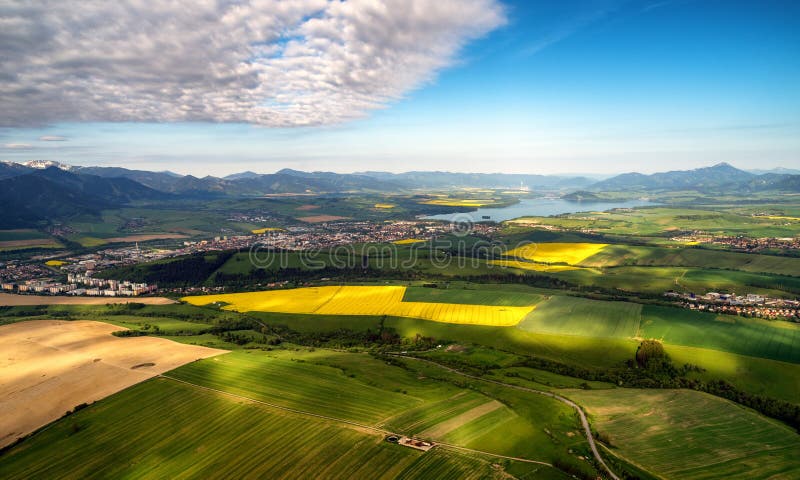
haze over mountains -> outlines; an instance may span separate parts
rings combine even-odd
[[[692,190],[708,193],[777,191],[782,192],[800,192],[800,175],[774,173],[756,174],[737,169],[726,163],[687,171],[673,171],[648,175],[628,173],[597,182],[584,177],[436,172],[409,172],[397,174],[385,172],[364,172],[349,174],[326,172],[308,172],[286,169],[270,174],[246,172],[222,178],[208,176],[200,178],[189,175],[183,176],[170,172],[154,172],[112,167],[76,167],[48,161],[36,161],[23,164],[0,162],[0,202],[3,206],[0,227],[16,227],[34,225],[44,220],[84,214],[97,214],[104,209],[117,207],[134,202],[190,198],[253,197],[274,194],[309,193],[314,194],[359,192],[364,193],[410,193],[466,187],[472,188],[527,189],[533,192],[559,193],[570,199],[592,200],[600,192],[628,192],[632,194]]]

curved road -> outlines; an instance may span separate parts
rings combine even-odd
[[[506,383],[494,380],[483,378],[465,373],[455,369],[433,361],[416,357],[397,354],[390,354],[391,356],[415,360],[431,364],[450,372],[464,377],[484,382],[498,385],[514,389],[541,395],[555,399],[571,407],[577,411],[587,439],[593,454],[598,463],[602,466],[610,477],[614,480],[621,480],[606,464],[600,454],[593,437],[587,417],[580,407],[574,402],[566,398],[554,393]]]

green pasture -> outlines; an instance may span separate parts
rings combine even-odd
[[[126,390],[58,422],[0,457],[0,468],[8,478],[175,478],[374,478],[427,478],[423,475],[432,469],[445,478],[461,478],[466,473],[477,479],[492,476],[492,467],[488,461],[452,452],[432,452],[430,458],[418,451],[385,442],[382,435],[321,419],[290,413],[166,379],[154,379]]]
[[[584,406],[602,439],[610,440],[611,452],[622,457],[628,462],[663,478],[681,480],[722,478],[729,479],[795,479],[800,472],[800,458],[797,454],[800,443],[800,436],[790,428],[731,402],[704,393],[687,390],[653,390],[613,389],[609,390],[576,390],[566,394]]]
[[[525,331],[561,335],[571,335],[597,337],[609,337],[630,338],[635,337],[638,329],[642,305],[624,302],[610,302],[593,300],[577,297],[553,296],[536,307],[517,327]]]
[[[800,325],[795,323],[698,312],[684,309],[654,306],[645,306],[642,310],[639,336],[645,338],[654,338],[669,344],[703,348],[800,364]]]

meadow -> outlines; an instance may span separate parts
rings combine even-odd
[[[637,336],[642,308],[640,304],[621,302],[610,302],[594,300],[577,297],[554,296],[540,304],[517,325],[520,329],[532,332],[565,335],[572,335],[596,337],[607,337],[632,338]]]
[[[462,304],[500,306],[517,306],[522,307],[539,304],[544,298],[543,294],[535,293],[531,288],[519,288],[519,286],[506,286],[490,285],[480,286],[467,284],[462,286],[458,285],[453,285],[447,288],[435,288],[411,286],[406,288],[403,298],[403,302],[424,302]]]
[[[638,337],[658,339],[668,344],[697,347],[800,364],[800,325],[795,323],[714,314],[674,308],[653,306],[643,306]]]
[[[663,478],[685,480],[718,478],[735,479],[766,478],[775,479],[794,479],[800,472],[800,459],[797,455],[800,436],[793,430],[743,407],[704,393],[686,390],[652,390],[615,389],[611,390],[577,390],[564,393],[585,407],[596,429],[606,441],[610,440],[612,453],[622,456],[627,461]]]
[[[427,454],[385,442],[381,434],[322,419],[296,414],[162,378],[158,378],[136,386],[87,408],[57,423],[0,457],[0,469],[11,478],[115,478],[126,477],[149,478],[302,478],[310,476],[321,478],[425,478],[426,472],[435,471],[443,478],[491,478],[495,476],[490,462],[479,457],[446,451]]]
[[[402,301],[407,287],[399,286],[323,286],[283,290],[190,297],[181,299],[195,305],[221,304],[224,309],[246,312],[254,311],[330,315],[360,315],[377,316],[386,315],[426,319],[438,322],[462,324],[503,326],[515,325],[535,307],[533,306],[506,306]]]
[[[705,248],[679,247],[657,247],[616,244],[607,247],[601,251],[580,261],[580,265],[590,267],[647,266],[692,267],[713,269],[736,270],[754,273],[763,273],[792,276],[800,276],[800,258],[780,256],[730,252]]]

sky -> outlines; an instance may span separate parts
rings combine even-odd
[[[645,173],[706,166],[724,161],[743,169],[800,168],[800,1],[618,0],[501,1],[497,0],[309,0],[56,2],[10,0],[0,4],[0,161],[47,159],[75,165],[97,165],[218,176],[248,170],[266,174],[285,168],[342,172],[433,170],[552,174],[610,174],[633,171]]]

